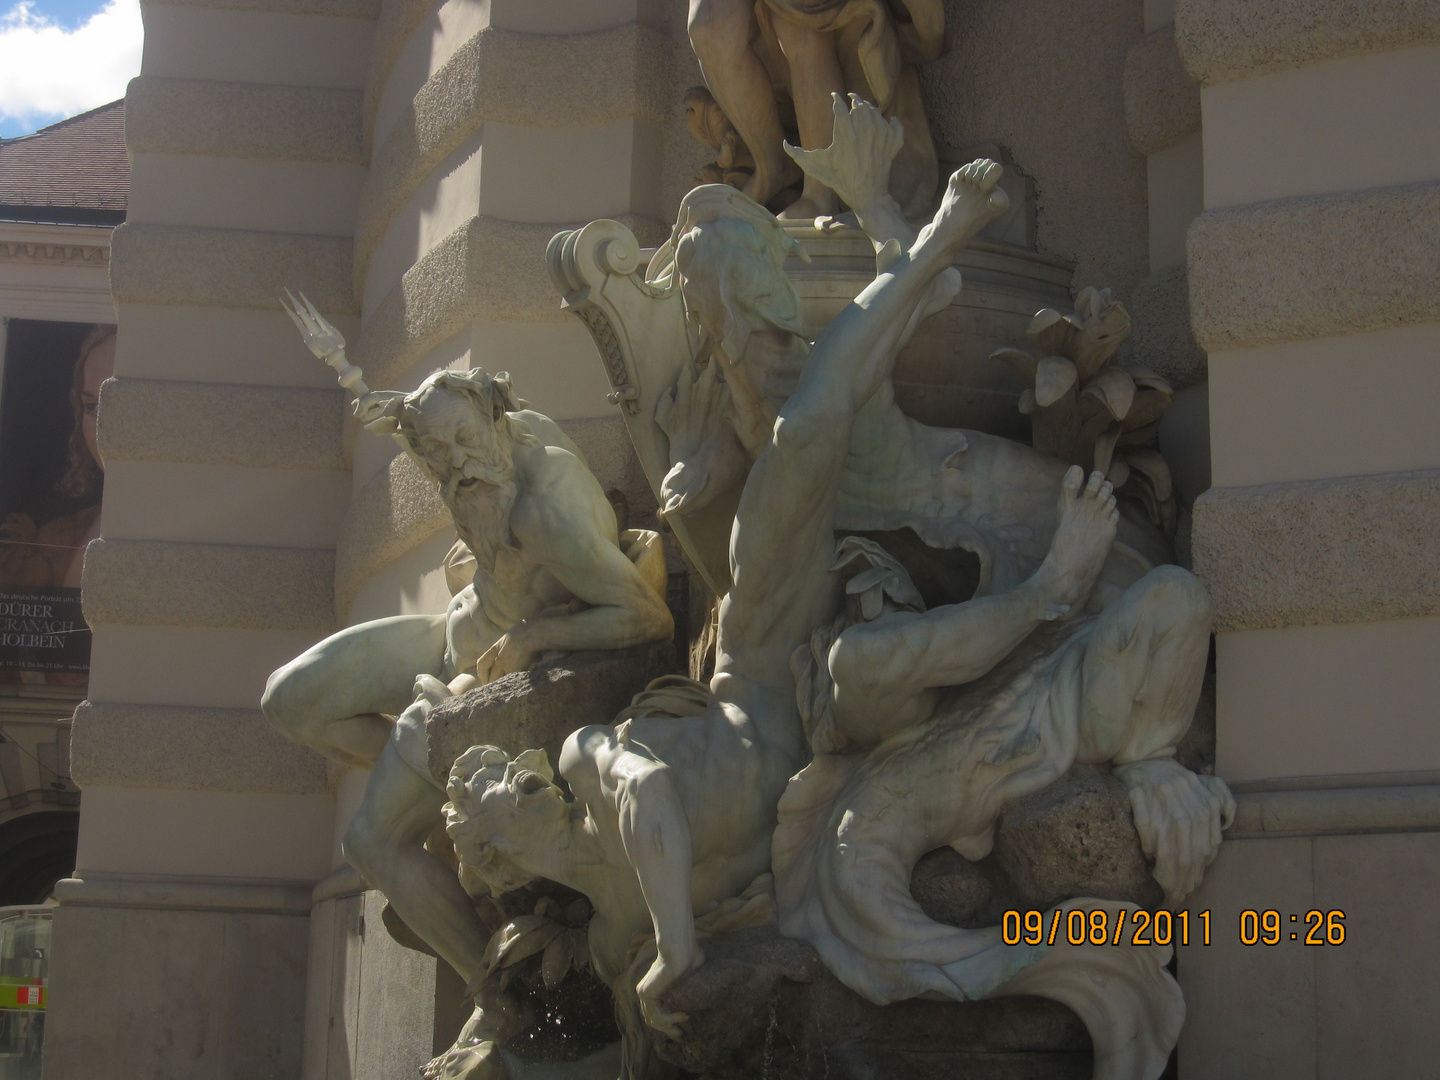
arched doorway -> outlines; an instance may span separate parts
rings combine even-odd
[[[55,882],[71,874],[75,866],[79,813],[75,810],[39,810],[0,822],[0,906],[41,904],[51,895]]]

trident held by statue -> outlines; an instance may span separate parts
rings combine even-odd
[[[281,299],[280,303],[296,326],[310,351],[336,371],[338,384],[353,391],[357,399],[370,392],[360,368],[349,363],[345,355],[345,341],[342,334],[322,316],[302,291],[298,302],[288,289],[284,291],[289,300]]]

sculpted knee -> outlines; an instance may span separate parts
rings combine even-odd
[[[300,734],[299,727],[303,719],[303,711],[295,707],[293,685],[289,677],[290,669],[288,665],[277,670],[270,675],[261,699],[261,709],[268,722],[279,731],[292,739],[298,739]]]
[[[362,813],[357,813],[347,828],[341,842],[341,850],[346,860],[372,884],[377,882],[373,872],[384,848],[383,838]]]
[[[1144,580],[1147,599],[1157,612],[1171,620],[1182,621],[1198,630],[1203,629],[1207,634],[1213,618],[1213,603],[1204,586],[1194,574],[1178,566],[1164,565],[1150,571]]]

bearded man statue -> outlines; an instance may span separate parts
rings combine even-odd
[[[328,637],[271,675],[261,704],[266,717],[282,734],[344,764],[371,769],[365,796],[344,837],[343,852],[413,930],[467,981],[477,972],[489,937],[452,869],[423,846],[440,822],[445,790],[429,771],[424,718],[432,703],[529,666],[547,652],[623,648],[670,638],[674,621],[664,601],[665,561],[659,534],[642,531],[619,533],[613,508],[580,452],[553,421],[512,396],[508,375],[475,370],[435,372],[413,392],[367,391],[354,373],[355,413],[374,432],[394,435],[440,492],[463,542],[474,555],[474,579],[456,593],[444,615],[404,615],[357,624]],[[312,309],[296,320],[315,354],[343,368],[343,338]]]

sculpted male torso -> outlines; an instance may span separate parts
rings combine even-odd
[[[709,184],[686,195],[672,240],[651,265],[651,273],[677,278],[688,318],[702,330],[696,353],[712,359],[657,402],[656,422],[668,437],[671,467],[659,490],[663,508],[673,519],[693,516],[741,483],[767,444],[775,418],[795,388],[811,345],[803,333],[800,300],[785,270],[788,259],[806,257],[799,243],[766,225],[764,211],[731,189]],[[1045,557],[1056,527],[1054,497],[1067,465],[1028,446],[981,432],[927,426],[903,414],[887,380],[858,409],[850,425],[850,444],[836,497],[835,524],[840,531],[893,532],[909,528],[931,549],[968,549],[980,559],[978,593],[1014,587],[1035,571]],[[844,197],[874,245],[881,271],[917,240],[917,233],[885,186],[903,142],[900,125],[860,98],[833,96],[829,110],[834,132],[827,150],[789,152]],[[1146,522],[1122,517],[1091,606],[1095,611],[1170,555],[1168,541]],[[901,348],[918,328],[914,317],[898,333]]]
[[[547,651],[618,648],[667,639],[674,623],[663,601],[664,559],[656,533],[626,535],[630,552],[622,551],[613,508],[576,449],[551,420],[512,399],[507,378],[476,371],[435,373],[413,393],[367,392],[358,399],[355,412],[372,430],[397,434],[416,463],[436,485],[475,561],[474,580],[455,595],[444,615],[399,616],[348,627],[318,644],[271,675],[262,704],[268,720],[287,736],[346,764],[372,768],[366,793],[342,843],[346,856],[388,900],[409,926],[467,979],[474,975],[488,938],[450,868],[423,848],[424,841],[439,823],[444,795],[428,768],[422,710],[407,709],[422,690],[422,705],[528,666]],[[311,311],[311,348],[334,332]]]

